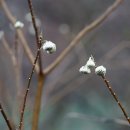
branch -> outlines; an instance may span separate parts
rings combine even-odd
[[[39,116],[41,104],[41,99],[43,86],[44,80],[44,75],[42,69],[42,65],[41,54],[39,54],[39,62],[40,72],[38,78],[38,84],[36,96],[34,106],[34,108],[32,122],[32,130],[36,130],[38,128]],[[32,18],[32,22],[35,32],[36,40],[38,48],[42,45],[40,43],[39,41],[38,28],[37,30],[36,22],[35,18],[34,11],[32,3],[32,0],[28,0],[28,4],[30,11],[30,13]]]
[[[19,77],[20,79],[19,74],[19,66],[16,58],[13,52],[9,46],[4,36],[3,35],[2,41],[3,45],[7,52],[8,53],[9,53],[11,60],[13,64],[16,76],[17,92],[19,89]]]
[[[23,122],[23,119],[25,108],[27,97],[30,87],[31,80],[33,75],[36,64],[37,61],[39,57],[40,48],[39,50],[38,48],[36,56],[32,69],[31,74],[30,74],[28,82],[27,87],[24,98],[22,109],[21,113],[20,118],[19,130],[21,130]]]
[[[3,108],[1,102],[0,105],[0,109],[1,113],[3,116],[7,125],[9,129],[9,130],[13,130],[10,122]]]
[[[41,100],[43,87],[44,81],[44,75],[42,74],[41,76],[41,73],[38,77],[38,84],[37,88],[36,95],[34,103],[34,107],[32,121],[32,130],[37,130],[38,129],[39,117],[40,110],[41,106]]]
[[[28,58],[31,63],[32,64],[33,64],[34,58],[32,51],[31,51],[25,38],[25,36],[21,29],[18,29],[16,30],[19,38],[22,44],[25,51],[25,53],[26,53]],[[12,13],[11,15],[11,10],[10,12],[9,8],[6,3],[5,0],[0,0],[0,4],[2,7],[5,13],[5,14],[11,23],[14,25],[17,20],[16,19],[13,15]],[[39,67],[40,66],[36,65],[35,69],[38,74],[39,72]]]
[[[14,52],[17,59],[18,57],[17,58],[18,55],[18,44],[19,38],[16,30],[17,30],[16,28],[15,32],[14,43]]]
[[[4,36],[2,39],[2,41],[3,45],[6,50],[9,54],[11,58],[12,62],[14,66],[14,68],[17,68],[17,61],[15,56],[8,44]]]
[[[32,18],[32,22],[35,32],[35,34],[37,46],[39,49],[41,45],[40,44],[39,40],[39,36],[37,27],[35,18],[34,11],[33,7],[32,2],[31,0],[28,0],[28,4],[30,12]],[[41,54],[39,54],[39,62],[40,72],[42,75],[42,65]]]
[[[113,90],[110,84],[109,83],[109,82],[106,78],[105,76],[101,76],[109,91],[117,103],[119,107],[123,113],[125,117],[129,124],[130,124],[130,117],[129,119],[128,115],[123,107],[116,94]]]
[[[28,80],[27,87],[24,97],[22,108],[21,112],[20,117],[19,130],[23,129],[22,128],[23,122],[23,118],[26,104],[28,93],[30,89],[30,86],[32,78],[35,68],[37,61],[39,57],[40,52],[40,48],[38,48],[35,60],[34,61],[32,69]],[[39,40],[41,44],[41,39],[39,36]]]
[[[64,78],[65,82],[69,82],[67,81],[71,80],[71,83],[63,89],[62,87],[62,91],[59,92],[53,96],[51,98],[46,106],[47,106],[47,108],[46,108],[47,110],[49,105],[50,106],[51,106],[55,104],[68,94],[77,89],[81,86],[83,86],[84,83],[89,79],[91,78],[89,77],[93,76],[93,74],[90,76],[85,78],[84,80],[82,77],[75,78],[74,82],[71,78],[69,78],[71,71],[74,72],[73,68],[70,68],[72,69],[67,71],[61,76],[63,77],[58,77],[57,75],[58,81],[55,82],[61,82],[59,83],[63,82],[63,80]],[[105,63],[109,61],[122,50],[128,47],[129,49],[130,45],[130,42],[128,41],[124,42],[122,42],[120,43],[112,49],[107,52],[106,53],[105,55],[100,58],[101,59],[96,62],[98,63],[102,63],[102,61]],[[73,67],[77,68],[79,67],[76,67],[77,65]],[[51,85],[52,87],[52,84]],[[54,84],[53,85],[54,87]],[[47,93],[48,95],[48,92]]]
[[[113,5],[110,6],[102,15],[89,25],[87,26],[77,34],[77,35],[70,43],[67,48],[63,49],[65,50],[59,55],[61,56],[58,56],[56,60],[44,70],[45,75],[46,74],[50,73],[54,68],[55,70],[55,68],[64,58],[73,48],[76,44],[78,44],[81,39],[90,32],[96,28],[103,22],[104,22],[109,15],[121,4],[122,1],[123,3],[123,0],[116,0]]]

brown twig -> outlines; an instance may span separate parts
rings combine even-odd
[[[32,22],[35,32],[35,34],[37,46],[39,49],[41,45],[40,44],[39,40],[39,36],[37,27],[35,18],[34,11],[33,7],[32,2],[31,0],[28,0],[28,4],[31,16],[32,20]],[[39,54],[39,64],[40,72],[42,75],[42,65],[41,54]]]
[[[122,111],[125,117],[129,124],[130,124],[130,119],[128,115],[123,107],[116,94],[113,90],[110,84],[109,83],[109,82],[106,78],[106,77],[102,75],[103,76],[101,76],[109,91],[115,100]]]
[[[27,96],[29,91],[32,78],[35,68],[37,61],[39,57],[40,52],[40,48],[38,48],[35,60],[34,61],[32,69],[28,80],[27,87],[24,97],[22,108],[21,112],[20,117],[19,130],[21,130],[23,122],[23,118],[26,104]],[[40,42],[41,44],[41,40],[39,40]],[[40,39],[40,38],[39,37],[39,39]]]
[[[38,84],[36,96],[34,106],[34,108],[32,122],[32,130],[36,130],[38,127],[39,117],[41,102],[42,91],[43,87],[44,79],[44,75],[42,69],[42,65],[41,54],[39,54],[39,64],[40,72],[38,78]],[[36,40],[38,48],[39,47],[42,45],[39,43],[38,30],[36,25],[35,14],[34,16],[34,11],[33,7],[32,2],[31,0],[28,0],[28,3],[32,19],[33,26],[35,31]]]
[[[17,33],[22,44],[26,54],[27,54],[27,56],[30,62],[33,64],[34,58],[33,54],[29,47],[26,39],[24,34],[21,29],[17,29]],[[9,8],[6,3],[5,0],[0,0],[0,4],[2,7],[5,13],[5,14],[11,23],[14,25],[17,20],[16,19],[13,15],[9,9]],[[40,66],[36,65],[35,69],[38,74],[39,72],[39,67]]]
[[[20,118],[19,130],[21,130],[23,122],[23,119],[25,107],[28,93],[29,92],[31,80],[33,75],[36,63],[39,57],[40,48],[39,50],[38,48],[36,56],[32,69],[31,73],[29,77],[27,87],[24,98],[22,109],[21,113]]]
[[[76,44],[78,44],[81,39],[90,32],[96,28],[103,22],[104,22],[109,15],[121,4],[122,1],[123,3],[123,0],[116,0],[102,15],[89,25],[87,26],[77,34],[77,35],[70,43],[67,48],[65,48],[63,52],[58,56],[56,60],[45,69],[44,72],[46,74],[50,73],[54,68],[55,70],[55,68],[64,58],[73,48]]]
[[[39,116],[41,103],[42,90],[44,81],[44,75],[42,69],[42,65],[41,54],[39,54],[39,64],[40,72],[38,78],[38,84],[36,96],[34,106],[34,108],[32,122],[32,130],[36,130],[38,127]],[[32,3],[32,0],[28,0],[28,4],[30,11],[30,13],[32,18],[32,22],[35,32],[36,40],[38,48],[42,45],[40,43],[39,40],[39,36],[37,27],[36,23],[35,14],[34,16],[34,11]]]
[[[19,38],[16,30],[15,31],[14,44],[14,51],[16,58],[18,54],[18,42]]]
[[[20,91],[20,87],[19,89],[20,85],[20,72],[19,65],[15,56],[11,48],[10,48],[8,43],[5,37],[3,36],[1,40],[6,52],[8,53],[11,59],[12,63],[14,67],[14,69],[16,80],[16,86],[17,96],[18,98],[17,99],[21,98],[20,97],[19,95]],[[16,108],[15,110],[14,108],[12,113],[16,114],[16,110],[15,112]],[[14,126],[15,126],[13,121],[12,124]]]
[[[7,125],[9,129],[9,130],[13,130],[10,122],[3,108],[1,102],[0,105],[0,109],[1,113],[3,116]]]

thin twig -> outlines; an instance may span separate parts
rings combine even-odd
[[[40,51],[39,53],[39,65],[40,71],[38,79],[38,84],[36,96],[34,105],[34,109],[32,121],[32,130],[36,130],[38,127],[39,116],[41,103],[42,89],[43,88],[44,76],[42,69],[42,61]],[[39,39],[40,41],[38,31],[37,27],[36,22],[34,11],[32,3],[32,0],[28,0],[28,4],[30,12],[32,18],[32,22],[35,32],[36,40],[38,48],[41,46],[40,42],[39,43]]]
[[[15,31],[14,44],[14,52],[17,59],[18,57],[17,58],[18,55],[18,42],[19,38],[16,30]]]
[[[21,130],[22,129],[23,119],[25,108],[28,94],[29,91],[32,78],[35,68],[37,61],[39,57],[40,52],[40,48],[38,48],[35,60],[34,61],[32,69],[28,80],[27,87],[24,97],[22,108],[21,112],[20,117],[19,130]],[[39,40],[40,42],[41,44],[41,40]],[[39,39],[40,39],[40,38],[39,37]]]
[[[19,65],[15,56],[11,48],[10,48],[8,43],[5,37],[3,36],[1,40],[6,52],[8,53],[11,59],[12,63],[14,67],[14,69],[16,80],[16,89],[18,98],[19,100],[19,95],[20,89],[19,91],[20,87],[19,89],[20,85],[19,87],[20,83],[19,85],[20,79],[20,72]],[[13,109],[13,112],[11,112],[16,114],[16,110],[15,112],[16,109]],[[14,122],[12,122],[13,124],[14,127]]]
[[[102,15],[89,25],[87,26],[77,34],[77,35],[70,43],[67,48],[65,48],[63,52],[58,56],[56,60],[45,69],[44,72],[46,74],[50,73],[54,68],[55,70],[55,68],[64,58],[73,48],[76,44],[78,44],[81,39],[90,32],[96,28],[103,22],[104,22],[109,15],[121,4],[122,1],[123,3],[123,0],[116,0]]]
[[[35,32],[35,34],[37,46],[39,49],[41,45],[40,44],[39,40],[39,36],[37,27],[35,17],[34,11],[33,7],[32,2],[31,0],[28,0],[28,4],[31,16],[32,20],[32,22]],[[42,65],[41,54],[39,54],[39,64],[40,72],[42,75]]]
[[[27,56],[30,62],[33,64],[34,58],[32,51],[31,51],[29,46],[28,45],[27,41],[23,32],[21,29],[17,29],[17,33],[22,44],[26,54],[27,54]],[[5,0],[0,0],[0,4],[2,7],[5,13],[5,14],[11,23],[14,25],[17,20],[16,19],[13,15],[9,9],[8,5],[7,5]],[[40,66],[36,65],[35,69],[38,74],[39,72],[39,67]]]
[[[38,84],[36,96],[34,105],[34,109],[32,121],[32,130],[36,130],[38,127],[39,116],[41,103],[42,89],[43,88],[44,76],[42,69],[42,65],[41,54],[39,54],[39,65],[40,71],[38,79]],[[30,11],[31,16],[32,18],[32,22],[35,32],[36,40],[38,48],[42,45],[39,43],[39,36],[37,27],[36,23],[35,14],[34,16],[34,11],[32,3],[32,0],[28,0],[28,4]]]
[[[23,123],[23,119],[25,107],[28,93],[29,92],[31,80],[33,75],[36,63],[39,57],[40,48],[39,50],[38,48],[36,56],[32,69],[31,73],[29,77],[27,87],[24,98],[22,109],[21,113],[20,118],[19,130],[21,130],[21,128]]]
[[[1,102],[0,105],[0,109],[1,113],[3,116],[7,125],[9,129],[9,130],[13,130],[10,122],[3,108]]]
[[[9,54],[11,58],[12,62],[14,66],[14,68],[17,68],[17,61],[15,56],[8,44],[4,36],[2,39],[1,39],[4,47]]]
[[[130,119],[128,115],[123,107],[116,94],[113,90],[110,84],[109,83],[109,82],[106,78],[106,77],[102,75],[103,76],[101,76],[106,85],[110,92],[113,97],[122,111],[125,117],[129,124],[130,124]]]
[[[3,45],[6,50],[9,54],[13,64],[16,76],[17,92],[18,92],[19,88],[19,82],[20,78],[19,75],[20,77],[19,72],[19,66],[16,58],[13,52],[9,46],[6,39],[5,38],[4,36],[2,39],[2,41]]]

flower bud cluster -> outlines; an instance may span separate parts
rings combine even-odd
[[[91,56],[87,62],[86,65],[82,66],[79,70],[79,72],[86,74],[90,74],[91,73],[91,69],[94,68],[95,69],[95,73],[100,76],[105,76],[106,72],[106,68],[103,66],[102,65],[97,67],[96,66],[93,56]]]

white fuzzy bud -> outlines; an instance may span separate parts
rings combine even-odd
[[[50,41],[45,41],[45,42],[42,47],[44,51],[45,51],[50,54],[56,51],[56,44]]]
[[[89,68],[94,67],[95,67],[94,57],[93,59],[92,55],[87,62],[86,64]]]
[[[0,41],[4,35],[4,31],[0,31]]]
[[[18,29],[19,28],[23,28],[24,26],[24,24],[20,21],[16,21],[14,25],[14,27]]]
[[[79,72],[86,74],[90,74],[91,72],[90,68],[87,66],[82,66],[79,70]]]
[[[100,76],[105,76],[106,72],[106,68],[103,66],[98,66],[97,68],[96,66],[95,73]]]

